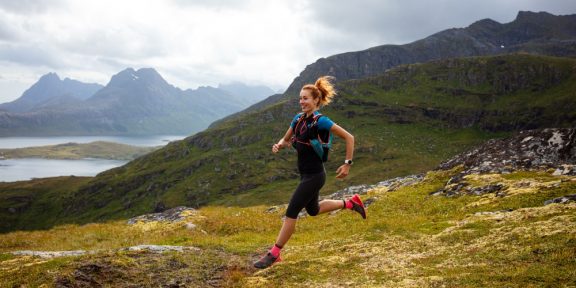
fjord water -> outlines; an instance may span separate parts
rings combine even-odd
[[[166,145],[168,142],[182,139],[186,137],[181,135],[153,135],[149,136],[73,136],[51,137],[0,137],[0,149],[9,149],[30,147],[62,144],[67,143],[88,143],[96,141],[103,141],[112,142],[136,146],[141,146],[150,147]]]
[[[40,178],[60,176],[94,176],[99,173],[125,164],[126,161],[99,159],[65,160],[41,159],[9,159],[0,161],[0,182],[7,182],[27,180],[34,178]]]
[[[12,159],[0,160],[0,182],[7,182],[29,180],[33,178],[39,178],[61,176],[94,176],[101,172],[126,164],[126,161],[99,159],[66,160],[44,159],[35,159]],[[84,136],[62,137],[10,137],[0,138],[0,148],[11,149],[38,146],[53,145],[67,143],[88,143],[96,141],[104,141],[113,142],[136,146],[144,146],[148,147],[163,146],[172,141],[183,139],[187,136],[168,135],[166,136],[158,135],[152,136],[137,136],[133,137],[115,136]]]

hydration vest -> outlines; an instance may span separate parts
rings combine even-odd
[[[325,115],[319,114],[314,115],[312,123],[308,124],[304,123],[303,125],[306,125],[306,134],[304,138],[305,140],[298,138],[302,138],[299,129],[298,129],[301,122],[306,118],[306,114],[302,113],[293,129],[292,144],[293,147],[296,148],[296,143],[300,143],[312,147],[315,152],[320,158],[325,163],[328,159],[328,155],[332,145],[332,134],[329,130],[327,135],[320,135],[318,127],[318,120]]]

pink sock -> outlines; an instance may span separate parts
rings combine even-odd
[[[353,205],[352,201],[350,200],[346,200],[344,201],[345,205],[345,208],[348,209],[352,209]]]
[[[270,251],[270,252],[274,257],[278,257],[280,254],[280,252],[282,248],[277,246],[276,243]]]

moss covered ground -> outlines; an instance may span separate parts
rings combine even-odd
[[[266,270],[255,270],[250,264],[272,244],[280,227],[283,208],[267,212],[269,206],[238,207],[206,206],[186,220],[197,225],[193,230],[186,229],[183,223],[160,223],[129,225],[122,221],[82,225],[63,225],[46,231],[14,232],[0,235],[0,284],[7,287],[25,285],[51,287],[59,283],[81,283],[83,275],[95,282],[116,287],[135,285],[154,287],[170,283],[184,287],[202,287],[206,285],[229,287],[299,287],[304,284],[311,287],[570,287],[576,280],[576,203],[544,205],[544,201],[573,193],[576,188],[576,176],[553,176],[547,171],[521,171],[510,174],[470,175],[467,180],[475,185],[506,184],[506,195],[500,198],[493,195],[448,197],[429,195],[441,188],[455,171],[432,171],[419,183],[390,191],[386,187],[373,190],[362,196],[364,200],[371,198],[375,201],[368,207],[368,220],[363,220],[352,212],[344,211],[299,219],[296,233],[283,252],[283,261]],[[97,251],[91,255],[63,258],[45,259],[11,255],[10,251],[25,250],[57,251],[78,249]],[[197,251],[177,253],[119,252],[120,248],[140,244],[152,244],[197,247]]]

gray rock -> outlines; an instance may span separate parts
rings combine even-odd
[[[576,194],[572,194],[570,195],[565,195],[567,196],[560,197],[545,201],[543,205],[547,205],[555,203],[565,204],[571,202],[576,202]]]
[[[270,214],[272,213],[276,213],[280,210],[279,206],[271,206],[273,207],[269,207],[265,212]]]
[[[567,175],[576,175],[576,169],[575,165],[571,165],[565,164],[566,165],[561,165],[561,167],[556,168],[556,169],[553,173],[554,176]]]
[[[491,211],[486,211],[478,212],[474,213],[474,216],[485,216],[485,215],[489,216],[498,215],[504,213],[512,212],[514,210],[512,209],[505,209],[507,210]]]
[[[441,196],[452,197],[464,195],[474,195],[478,196],[490,193],[496,193],[496,196],[501,197],[506,195],[503,190],[507,187],[502,184],[493,184],[477,187],[470,187],[468,183],[464,182],[460,182],[455,184],[447,185],[442,189],[438,191],[434,192],[429,195],[434,196]]]
[[[551,128],[545,129],[522,131],[510,138],[490,140],[470,151],[462,153],[439,165],[437,169],[444,170],[451,169],[459,165],[463,165],[465,170],[460,173],[459,177],[474,173],[509,173],[515,170],[547,169],[554,168],[554,175],[576,175],[576,132],[576,128]]]
[[[133,246],[125,248],[120,249],[120,251],[148,251],[158,253],[162,253],[168,251],[184,252],[185,251],[199,251],[200,249],[195,247],[181,246],[159,245],[136,245],[138,246]]]
[[[189,212],[196,213],[196,210],[188,207],[181,206],[174,208],[158,213],[146,214],[129,219],[127,223],[131,225],[140,222],[152,222],[156,221],[169,222],[177,222],[182,221],[187,217],[181,215],[185,212]]]
[[[10,254],[18,256],[30,256],[43,258],[48,259],[62,257],[66,257],[81,256],[89,254],[95,254],[104,250],[94,250],[88,251],[84,250],[62,251],[38,251],[24,250],[22,251],[17,251],[9,252]],[[197,252],[202,250],[196,247],[188,246],[180,246],[158,245],[139,245],[118,249],[114,251],[148,251],[156,253],[160,253],[168,251],[184,252],[188,251],[192,251]]]
[[[90,252],[84,250],[64,251],[38,251],[25,250],[21,251],[17,251],[11,252],[12,255],[21,256],[32,256],[49,259],[49,258],[64,257],[77,256],[81,256],[89,253]]]

